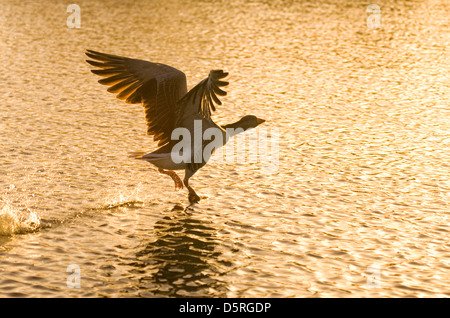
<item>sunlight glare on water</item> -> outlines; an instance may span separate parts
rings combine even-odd
[[[450,145],[449,68],[448,0],[396,1],[246,1],[75,1],[81,8],[81,28],[68,28],[66,1],[21,1],[3,0],[0,5],[1,54],[0,93],[0,297],[441,297],[450,297],[449,208]],[[129,152],[154,150],[156,146],[147,134],[142,106],[125,104],[106,91],[85,61],[86,49],[168,64],[185,72],[190,89],[214,69],[229,71],[227,93],[213,118],[219,124],[231,123],[250,113],[266,120],[259,128],[278,133],[276,169],[268,169],[261,154],[256,162],[224,162],[214,158],[189,181],[203,199],[189,208],[186,191],[176,191],[172,180],[147,163],[130,158]],[[81,268],[81,288],[69,288],[67,267]],[[379,16],[369,17],[377,12],[367,8],[371,2],[380,8]]]

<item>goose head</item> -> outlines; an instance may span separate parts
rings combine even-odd
[[[234,123],[222,126],[225,129],[233,129],[237,131],[245,131],[249,129],[254,128],[261,124],[265,122],[265,120],[257,117],[253,115],[247,115],[243,117],[238,121]]]

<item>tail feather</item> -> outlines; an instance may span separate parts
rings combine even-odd
[[[143,156],[147,154],[147,152],[141,151],[138,151],[134,152],[130,152],[129,155],[130,158],[138,159],[142,159]]]
[[[157,153],[153,152],[149,153],[141,151],[135,151],[137,152],[133,152],[129,153],[129,157],[136,159],[149,160],[159,159],[164,158],[170,157],[170,153]]]

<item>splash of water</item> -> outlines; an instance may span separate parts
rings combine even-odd
[[[124,187],[117,188],[109,191],[109,192],[102,195],[103,200],[101,206],[106,209],[125,208],[141,207],[145,202],[149,200],[149,195],[143,194],[141,190],[143,184],[139,183],[137,186],[132,189],[128,189]]]
[[[14,208],[9,202],[3,204],[0,210],[0,236],[9,236],[15,234],[21,234],[35,231],[39,229],[40,225],[40,220],[38,216],[32,211],[24,212]]]

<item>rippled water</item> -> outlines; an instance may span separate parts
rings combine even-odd
[[[67,1],[3,1],[0,5],[1,58],[0,113],[0,297],[24,296],[35,297],[159,297],[163,296],[282,297],[450,297],[449,207],[450,199],[450,133],[448,28],[449,4],[445,1],[380,1],[380,28],[368,28],[368,1],[217,1],[76,1],[81,9],[81,29],[67,28]],[[142,106],[124,104],[106,91],[84,61],[85,48],[170,64],[186,72],[190,88],[207,75],[210,69],[223,69],[230,72],[228,94],[214,118],[220,123],[233,122],[246,113],[266,118],[265,127],[279,130],[279,169],[273,173],[264,170],[262,164],[210,162],[193,177],[191,183],[204,200],[189,208],[186,192],[176,192],[172,181],[145,163],[128,158],[128,152],[156,147],[146,135]],[[80,271],[80,288],[69,288],[67,268],[75,265]]]

